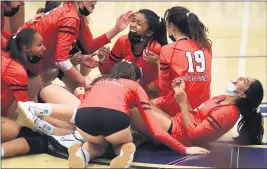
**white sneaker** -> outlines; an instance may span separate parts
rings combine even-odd
[[[66,153],[68,152],[68,148],[69,148],[74,145],[76,144],[81,145],[83,144],[83,141],[78,139],[79,138],[76,138],[74,134],[68,134],[70,135],[61,136],[57,136],[53,135],[49,138],[50,144]]]
[[[132,143],[127,143],[123,145],[121,149],[121,154],[113,159],[110,163],[110,168],[129,168],[131,166],[134,156],[134,152],[135,154],[136,149],[135,145]]]
[[[31,129],[34,128],[34,122],[37,118],[36,113],[35,115],[33,104],[35,102],[21,102],[19,101],[17,105],[17,110],[19,114],[18,115],[17,122],[22,125],[26,127],[31,128]]]
[[[84,159],[86,158],[84,153],[81,148],[81,145],[75,144],[77,145],[72,145],[68,150],[69,157],[68,158],[68,164],[69,168],[85,168],[87,164],[86,160]]]

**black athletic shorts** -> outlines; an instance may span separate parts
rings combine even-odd
[[[124,129],[125,129],[130,126],[131,122],[130,116],[123,112],[121,112],[117,110],[110,109],[97,107],[90,107],[88,108],[82,108],[77,111],[75,119],[75,123],[78,128],[90,135],[95,136],[100,136],[98,135],[105,136],[105,137],[115,133]]]

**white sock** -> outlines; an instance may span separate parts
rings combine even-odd
[[[88,152],[85,150],[81,148],[74,154],[77,156],[85,160],[86,166],[87,166],[90,160],[90,157],[89,152]]]
[[[36,103],[35,106],[34,110],[35,110],[37,116],[44,115],[50,116],[52,113],[52,104],[48,103]]]
[[[81,135],[78,131],[79,130],[75,130],[74,135],[77,139],[83,141],[81,142],[86,142],[87,140],[82,136]]]
[[[75,124],[75,119],[77,111],[77,107],[74,106],[74,109],[71,120],[69,121],[74,124]]]
[[[2,147],[1,148],[1,157],[5,156],[4,155],[4,151]]]

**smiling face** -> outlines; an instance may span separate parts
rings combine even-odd
[[[34,55],[41,57],[43,54],[43,53],[46,49],[43,44],[43,40],[42,36],[38,33],[35,33],[33,37],[32,43],[28,50],[28,52],[29,50],[31,54]]]
[[[136,32],[137,35],[141,35],[142,37],[147,36],[149,32],[148,31],[148,24],[146,19],[144,15],[140,13],[137,13],[133,18],[131,22],[129,28],[130,26],[130,31]]]

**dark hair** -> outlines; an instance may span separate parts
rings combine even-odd
[[[245,92],[246,96],[245,98],[241,98],[236,101],[236,105],[241,113],[242,117],[238,124],[238,131],[239,135],[240,136],[235,139],[238,141],[242,144],[261,144],[264,132],[263,123],[263,118],[260,112],[258,114],[257,110],[263,99],[263,88],[261,83],[257,80],[254,81],[256,82],[251,83],[251,84],[247,91]]]
[[[36,13],[37,14],[41,13],[45,13],[45,8],[39,8]]]
[[[20,53],[24,44],[26,46],[31,46],[32,44],[33,39],[34,35],[37,33],[34,29],[28,28],[24,28],[26,29],[22,29],[16,36],[12,36],[8,41],[6,48],[4,50],[10,53],[10,57],[15,60],[19,61],[22,65],[25,65],[25,61],[24,60],[20,55]]]
[[[103,75],[93,80],[94,81],[90,84],[91,88],[95,83],[101,79],[116,79],[121,78],[133,80],[137,80],[141,78],[141,72],[140,68],[133,63],[130,63],[126,61],[123,61],[118,63],[112,68],[110,73],[106,75]]]
[[[183,7],[177,6],[175,7],[173,7],[167,10],[164,15],[164,20],[168,22],[168,24],[173,23],[180,31],[191,39],[195,40],[199,43],[201,47],[204,47],[210,49],[211,45],[211,41],[207,38],[208,29],[205,26],[194,13],[192,13],[187,9]]]
[[[62,2],[63,1],[46,1],[45,6],[44,12],[47,13],[45,12],[49,12],[49,11],[54,9],[58,7],[58,5],[59,7]]]
[[[153,32],[152,39],[153,40],[155,40],[163,46],[167,44],[168,43],[167,40],[166,27],[164,19],[159,16],[154,12],[150,10],[146,9],[142,9],[137,12],[138,13],[140,13],[144,15],[148,23],[148,29],[152,31]]]

